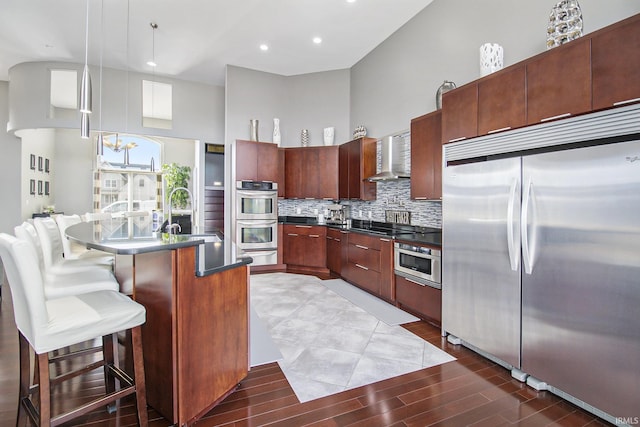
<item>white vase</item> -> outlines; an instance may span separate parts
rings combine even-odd
[[[334,127],[328,127],[323,129],[323,131],[324,145],[328,146],[333,145],[334,141],[335,129]]]
[[[503,68],[503,47],[494,43],[484,43],[480,48],[480,62],[481,76],[485,76]]]
[[[279,119],[278,118],[274,118],[273,120],[274,124],[273,133],[273,143],[278,144],[276,145],[280,146],[281,140],[281,135],[280,130]]]

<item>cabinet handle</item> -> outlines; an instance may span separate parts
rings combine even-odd
[[[380,238],[380,240],[386,242],[390,242],[390,239],[382,238]]]
[[[313,234],[312,234],[308,236],[314,238],[318,238],[321,236]]]
[[[334,238],[335,241],[340,242],[341,240],[342,239],[336,238]]]
[[[341,230],[340,233],[344,234],[348,234],[350,232]]]
[[[414,200],[427,200],[427,197],[420,196],[418,197],[414,197]]]
[[[550,121],[552,120],[570,116],[572,114],[568,112],[569,113],[566,113],[550,117],[542,119],[539,121],[542,122]]]
[[[505,127],[488,131],[487,134],[490,134],[499,132],[509,130],[512,128],[510,126],[506,126],[508,127]]]
[[[613,103],[613,106],[617,106],[631,103],[635,102],[640,101],[640,98],[633,98],[635,99],[630,99],[622,101],[620,101]]]
[[[369,250],[369,248],[365,246],[358,245],[356,244],[355,246],[361,249],[368,250]]]
[[[297,225],[294,227],[299,228],[311,228],[311,226],[305,225]]]
[[[368,270],[367,271],[370,269],[366,267],[356,263],[355,265],[357,265],[355,266],[364,270]]]
[[[295,233],[294,233],[288,233],[288,237],[289,236],[295,237],[299,235]]]
[[[326,236],[326,239],[329,240],[333,240],[333,238],[329,236]]]
[[[467,138],[468,137],[462,136],[464,137],[455,138],[448,141],[450,143],[454,142],[461,141]]]

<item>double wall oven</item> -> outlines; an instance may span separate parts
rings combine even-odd
[[[260,181],[237,181],[236,185],[235,222],[235,240],[238,251],[253,258],[253,265],[260,265],[277,264],[277,241],[278,231],[277,224],[278,220],[277,207],[277,183]]]

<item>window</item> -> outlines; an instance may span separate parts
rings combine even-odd
[[[165,129],[172,129],[172,85],[152,81],[142,80],[142,125],[145,127]]]
[[[49,118],[75,118],[77,113],[78,91],[77,70],[58,70],[52,69],[50,72],[50,97]]]
[[[105,213],[109,213],[113,216],[118,216],[130,211],[147,211],[149,215],[131,218],[135,227],[142,229],[152,229],[152,211],[162,209],[161,191],[162,185],[160,167],[156,168],[155,164],[161,165],[161,147],[160,143],[150,138],[135,135],[123,134],[109,134],[103,136],[104,146],[103,154],[98,156],[97,167],[94,192],[94,200],[96,209]]]

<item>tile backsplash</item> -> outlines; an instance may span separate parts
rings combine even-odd
[[[373,221],[385,222],[385,210],[406,210],[411,212],[411,225],[441,228],[442,224],[442,218],[441,201],[410,200],[410,180],[405,180],[377,182],[377,201],[345,201],[341,203],[351,205],[351,218],[356,219],[369,219],[369,212]],[[288,216],[316,216],[315,212],[326,214],[325,208],[334,202],[323,200],[295,199],[278,200],[279,215]]]

